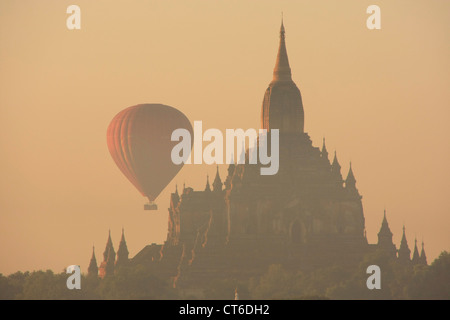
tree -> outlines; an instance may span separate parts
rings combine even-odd
[[[450,299],[450,253],[444,250],[437,259],[429,266],[418,266],[414,269],[414,273],[412,279],[406,289],[409,299],[443,299],[447,300]]]

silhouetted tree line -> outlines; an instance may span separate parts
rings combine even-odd
[[[260,277],[241,282],[230,279],[214,280],[204,291],[204,296],[210,299],[234,299],[234,289],[238,287],[240,299],[450,299],[450,253],[444,251],[430,266],[402,264],[380,251],[368,255],[355,269],[333,266],[308,273],[286,271],[281,265],[271,265],[266,273]],[[104,279],[83,275],[81,281],[81,290],[67,290],[66,281],[69,275],[64,272],[56,273],[51,271],[17,272],[8,276],[0,275],[0,299],[191,299],[196,298],[171,287],[171,282],[155,277],[152,271],[140,265],[133,267],[120,267],[114,276],[105,277]],[[381,270],[381,290],[368,290],[365,282],[369,276],[366,272],[367,266],[377,264]]]
[[[70,275],[63,272],[59,273],[55,273],[51,270],[30,272],[17,272],[6,277],[0,274],[0,299],[112,299],[177,299],[176,291],[170,287],[169,283],[154,276],[151,271],[140,265],[135,267],[125,267],[119,268],[114,276],[110,276],[103,279],[96,277],[84,275],[81,276],[81,290],[68,290],[66,284],[67,279]]]

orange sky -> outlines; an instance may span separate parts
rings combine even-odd
[[[94,1],[2,0],[0,6],[0,181],[0,273],[9,274],[18,270],[52,269],[59,272],[68,265],[79,264],[84,272],[89,262],[92,244],[96,245],[97,260],[101,257],[110,227],[116,250],[124,226],[131,257],[152,242],[162,243],[166,237],[168,196],[175,188],[175,182],[203,190],[207,173],[214,175],[215,166],[195,165],[185,166],[158,198],[159,211],[142,211],[144,200],[113,163],[106,146],[106,129],[113,116],[126,107],[141,103],[162,103],[178,108],[193,121],[202,119],[204,128],[258,128],[263,93],[271,80],[278,44],[280,12],[284,12],[287,48],[294,80],[302,93],[305,115],[305,128],[316,146],[320,146],[325,135],[330,154],[336,149],[345,177],[350,160],[363,201],[369,243],[375,242],[385,206],[395,243],[399,245],[403,222],[406,226],[409,245],[413,250],[414,238],[424,239],[429,263],[444,249],[450,250],[450,171],[449,122],[450,116],[450,2],[443,0],[423,1],[248,1]],[[366,28],[366,9],[371,3],[381,6],[382,30],[372,32]],[[77,3],[81,8],[81,30],[69,31],[66,27],[66,7]],[[225,165],[220,168],[223,178],[226,171]]]

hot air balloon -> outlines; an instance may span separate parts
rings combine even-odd
[[[113,118],[107,130],[107,143],[110,154],[118,167],[126,177],[149,202],[143,206],[145,210],[156,210],[157,206],[154,201],[166,186],[182,167],[184,164],[176,165],[171,160],[171,149],[179,142],[171,141],[172,132],[176,129],[185,128],[193,136],[192,127],[187,117],[180,111],[170,106],[159,104],[141,104],[124,109]]]

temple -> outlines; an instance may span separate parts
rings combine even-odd
[[[124,229],[122,229],[122,234],[117,253],[117,255],[114,249],[111,237],[111,232],[109,231],[108,239],[103,255],[103,260],[98,268],[95,253],[94,247],[88,270],[88,276],[98,276],[102,278],[109,276],[113,276],[118,268],[124,266],[128,266],[130,261],[128,256],[129,254],[126,242],[124,233]]]
[[[248,164],[249,150],[244,153],[246,164],[230,164],[224,181],[220,176],[218,167],[212,185],[207,175],[204,190],[197,190],[184,186],[179,194],[178,188],[171,194],[168,212],[168,232],[165,244],[152,244],[145,247],[129,261],[123,234],[119,248],[116,266],[125,263],[151,267],[159,277],[171,279],[174,287],[190,289],[203,288],[213,279],[229,279],[244,280],[263,274],[271,264],[281,264],[288,270],[299,270],[308,271],[332,265],[350,266],[359,263],[364,255],[377,249],[385,250],[394,258],[407,263],[427,264],[423,244],[420,256],[416,245],[412,262],[404,228],[402,241],[398,251],[393,242],[385,211],[378,237],[378,244],[369,244],[366,239],[364,212],[352,164],[344,180],[336,151],[331,164],[324,138],[321,149],[314,146],[308,134],[304,130],[304,110],[300,90],[293,81],[286,46],[285,27],[281,23],[279,47],[272,79],[264,94],[261,111],[261,127],[265,129],[279,129],[279,172],[274,175],[260,175],[260,164]],[[99,272],[101,277],[113,273],[115,253],[109,236]]]

